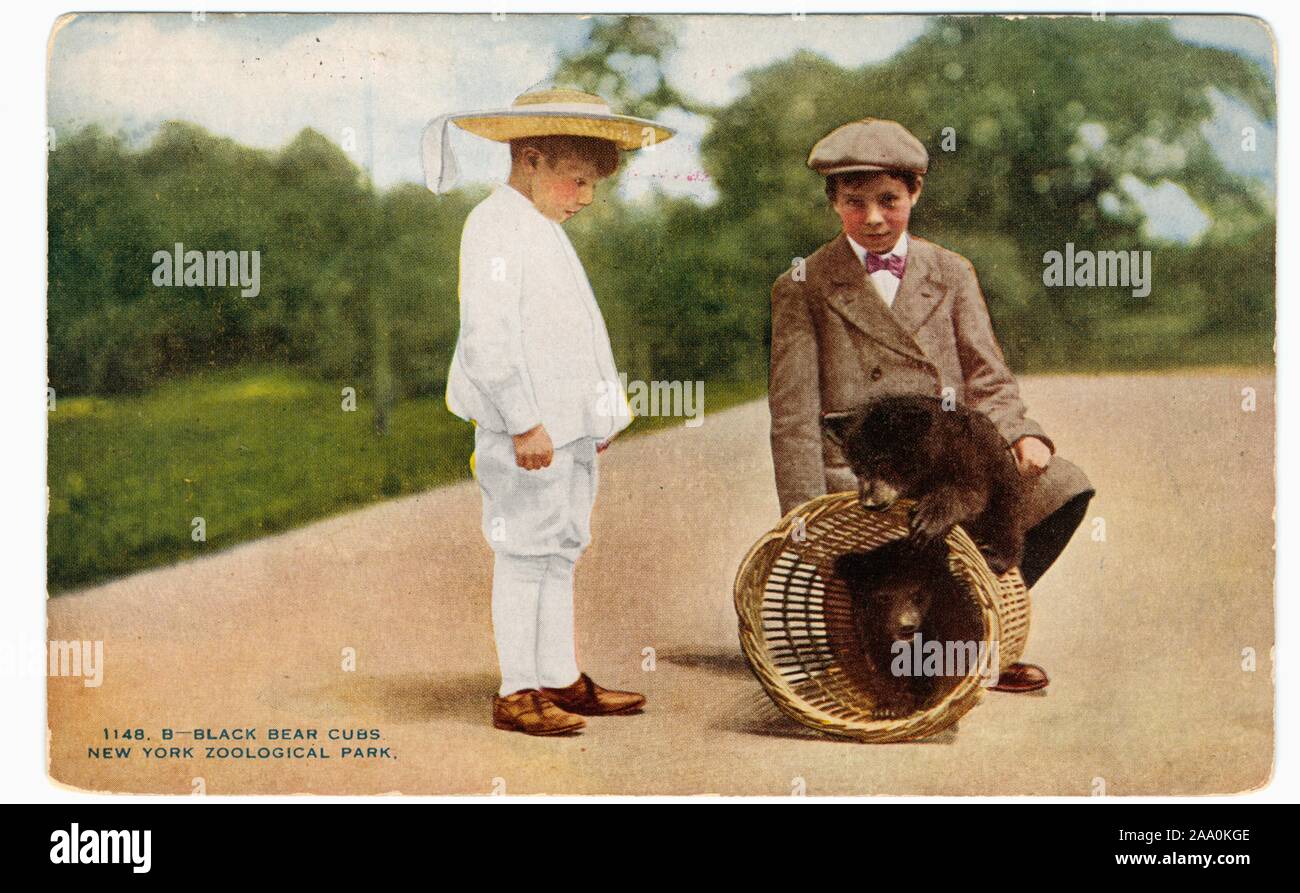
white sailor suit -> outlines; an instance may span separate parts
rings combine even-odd
[[[561,225],[543,216],[527,197],[505,183],[471,211],[463,230],[460,257],[460,331],[447,383],[447,406],[458,416],[476,423],[474,470],[483,496],[483,531],[495,554],[492,594],[493,626],[502,678],[500,695],[530,688],[570,686],[579,676],[573,638],[573,570],[576,561],[590,541],[590,517],[597,485],[596,445],[627,427],[631,417],[615,364],[604,321],[581,263]],[[540,425],[545,427],[556,449],[550,467],[527,471],[516,464],[512,437]]]

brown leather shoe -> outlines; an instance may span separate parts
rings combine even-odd
[[[527,689],[502,697],[498,695],[493,698],[493,723],[496,728],[540,736],[562,735],[578,731],[586,725],[585,720],[561,709],[535,689]]]
[[[637,693],[605,689],[594,683],[584,672],[575,683],[565,688],[557,689],[542,687],[541,694],[564,709],[573,713],[590,716],[599,715],[622,715],[637,712],[645,705],[645,697]]]
[[[1015,663],[1000,671],[997,684],[990,686],[990,690],[1017,693],[1031,692],[1045,688],[1049,683],[1048,676],[1042,668],[1036,665],[1024,663]]]

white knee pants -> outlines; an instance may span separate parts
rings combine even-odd
[[[573,579],[575,563],[590,541],[590,519],[597,485],[596,439],[585,437],[556,449],[550,467],[531,471],[516,466],[512,437],[478,427],[475,432],[475,470],[483,500],[482,532],[495,553],[492,592],[492,621],[501,675],[500,695],[530,688],[569,686],[579,678],[573,632]]]

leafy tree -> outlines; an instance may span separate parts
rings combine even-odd
[[[664,71],[664,62],[677,45],[670,26],[657,18],[634,16],[600,17],[593,20],[585,45],[576,51],[565,55],[558,64],[553,79],[558,85],[571,86],[602,96],[622,113],[650,119],[662,109],[675,106],[694,111],[698,106],[668,84]]]
[[[1009,358],[1020,369],[1268,360],[1273,319],[1274,207],[1261,184],[1227,171],[1201,132],[1216,95],[1235,97],[1268,123],[1275,117],[1271,75],[1234,53],[1186,45],[1162,21],[1139,19],[941,17],[917,41],[886,62],[850,70],[805,51],[748,74],[748,91],[723,107],[705,108],[672,91],[662,70],[674,47],[671,21],[633,16],[593,19],[588,43],[558,64],[554,80],[600,92],[621,108],[648,117],[675,106],[712,118],[701,150],[720,199],[712,208],[661,195],[626,206],[612,188],[569,226],[604,309],[619,363],[639,378],[763,380],[767,362],[768,292],[773,278],[834,234],[839,225],[805,160],[812,142],[839,124],[869,115],[901,120],[929,147],[933,160],[913,229],[973,259]],[[281,363],[373,392],[383,422],[390,398],[441,393],[457,330],[457,258],[460,229],[481,188],[435,197],[413,183],[379,193],[341,148],[309,129],[278,151],[247,148],[187,122],[168,122],[142,151],[94,127],[64,136],[49,158],[49,377],[61,394],[138,392],[181,374],[236,365]],[[1087,248],[1148,249],[1154,253],[1154,289],[1145,299],[1122,289],[1044,288],[1042,255],[1070,241]],[[261,251],[261,294],[244,298],[237,287],[167,288],[152,285],[153,254],[181,242],[188,248]],[[1161,243],[1149,238],[1125,184],[1167,181],[1180,185],[1214,222],[1196,246]]]

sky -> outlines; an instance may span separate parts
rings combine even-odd
[[[403,181],[422,182],[419,147],[423,126],[437,114],[507,107],[518,93],[546,82],[561,53],[582,46],[589,24],[580,16],[216,14],[91,14],[68,19],[53,37],[48,74],[48,118],[57,131],[95,122],[144,145],[164,120],[184,119],[250,146],[276,148],[307,126],[342,145],[382,188]],[[918,37],[930,21],[924,16],[808,16],[802,19],[783,16],[674,16],[678,48],[664,66],[670,84],[693,99],[723,104],[744,92],[744,73],[805,49],[814,51],[845,67],[885,61]],[[664,122],[678,129],[673,152],[634,153],[621,183],[625,197],[633,199],[655,187],[708,202],[715,196],[697,152],[709,120],[678,111],[664,114]],[[1249,109],[1229,97],[1215,97],[1216,114],[1202,129],[1231,169],[1273,182],[1273,127],[1259,126],[1260,150],[1252,155],[1235,150],[1242,125],[1258,124]],[[1177,19],[1173,30],[1185,41],[1230,49],[1257,60],[1273,72],[1273,50],[1268,31],[1256,20],[1240,17],[1189,16]],[[1151,234],[1182,241],[1195,238],[1209,223],[1180,187],[1166,181],[1129,194],[1146,211]],[[507,149],[452,128],[454,146],[466,182],[501,180],[507,167]]]

